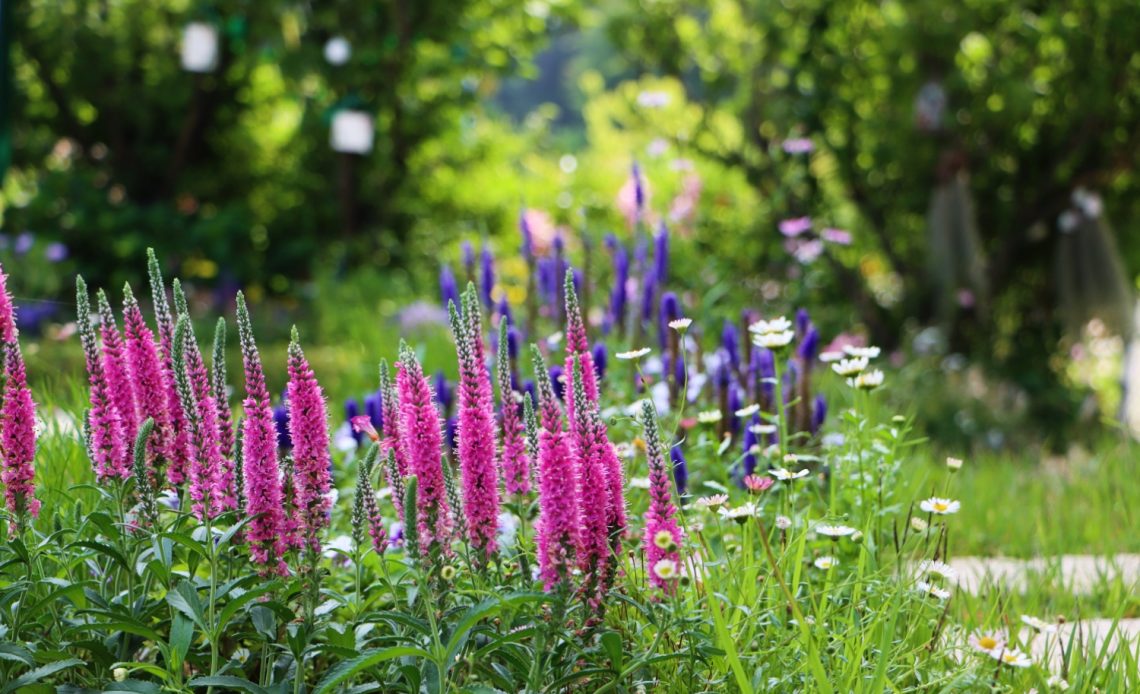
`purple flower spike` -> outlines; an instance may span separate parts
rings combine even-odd
[[[675,444],[670,450],[670,455],[673,465],[673,472],[675,483],[677,487],[679,495],[684,496],[687,492],[687,487],[689,476],[687,462],[680,444]]]
[[[481,259],[481,289],[483,304],[489,310],[493,309],[494,305],[493,291],[495,286],[494,258],[489,247],[484,246],[482,250]]]
[[[443,264],[440,269],[439,276],[439,280],[442,304],[445,309],[451,303],[459,304],[459,294],[456,280],[451,268],[448,264]]]
[[[813,435],[819,433],[826,419],[827,413],[827,404],[826,400],[822,394],[816,396],[813,405],[811,421],[811,432]]]
[[[669,253],[669,232],[667,227],[664,222],[661,222],[659,230],[654,238],[655,249],[654,250],[654,273],[656,281],[663,286],[667,283],[668,279]]]

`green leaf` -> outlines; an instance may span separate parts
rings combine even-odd
[[[204,687],[217,686],[231,688],[253,694],[268,694],[268,691],[262,687],[246,679],[233,676],[207,676],[192,679],[188,684],[192,687]]]
[[[168,592],[166,597],[169,604],[177,610],[188,617],[204,632],[208,631],[199,598],[196,591],[186,580],[176,586],[175,590]]]
[[[367,651],[356,658],[342,662],[329,670],[313,690],[313,694],[323,694],[330,691],[338,684],[375,665],[383,662],[403,657],[416,657],[431,660],[431,654],[420,648],[408,646],[398,646]]]
[[[105,686],[103,690],[104,694],[126,693],[139,694],[160,694],[163,690],[157,683],[131,679],[120,682],[114,682]]]
[[[271,641],[276,639],[277,635],[277,622],[275,613],[270,609],[263,605],[256,605],[250,609],[250,617],[256,631]]]
[[[61,671],[78,666],[85,666],[85,661],[73,658],[64,660],[53,662],[31,670],[9,682],[0,690],[0,694],[5,694],[13,692],[22,687],[37,683],[42,679]]]
[[[0,644],[0,660],[7,660],[17,662],[21,662],[29,666],[35,665],[35,660],[33,654],[27,649],[15,643],[4,642]]]
[[[607,631],[602,634],[600,638],[601,645],[609,657],[616,672],[621,672],[623,667],[623,656],[622,641],[620,636],[617,632],[611,631]]]
[[[218,614],[217,628],[219,632],[223,630],[225,626],[237,611],[250,602],[278,588],[277,582],[272,582],[251,590],[229,601],[226,605]]]

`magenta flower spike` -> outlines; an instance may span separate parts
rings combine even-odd
[[[187,471],[192,512],[199,520],[216,517],[224,508],[226,493],[221,477],[221,453],[218,447],[216,413],[216,405],[209,389],[209,379],[187,315],[179,316],[174,335],[174,363],[177,388],[182,409],[186,413],[191,450],[190,463]]]
[[[457,451],[462,483],[462,505],[466,518],[467,539],[480,564],[498,551],[496,539],[500,506],[492,387],[486,366],[480,357],[485,351],[482,343],[480,306],[479,299],[473,284],[469,284],[462,297],[463,313],[461,318],[453,303],[449,307],[453,334],[457,347],[459,370]]]
[[[266,385],[260,357],[253,336],[248,311],[243,294],[239,292],[237,296],[237,318],[245,378],[246,397],[243,402],[245,417],[242,431],[244,496],[247,514],[253,517],[246,529],[245,536],[254,562],[260,566],[263,574],[285,574],[287,569],[282,557],[286,549],[287,540],[286,523],[277,453],[277,434],[270,397]]]
[[[571,426],[573,433],[573,450],[577,463],[578,479],[578,565],[584,576],[582,591],[591,606],[598,608],[608,586],[608,578],[611,574],[610,522],[609,503],[598,503],[598,491],[608,489],[604,459],[604,449],[608,444],[595,406],[587,405],[581,367],[575,362],[572,374],[572,387],[578,403]]]
[[[409,474],[418,477],[418,487],[416,516],[420,550],[424,558],[440,553],[449,555],[452,536],[451,510],[447,501],[446,488],[441,462],[442,446],[441,423],[431,387],[412,351],[405,343],[401,342],[396,376],[399,402],[401,445],[409,467]]]
[[[502,439],[500,466],[506,493],[519,499],[530,493],[531,483],[531,464],[526,447],[525,430],[520,410],[518,397],[512,386],[509,350],[507,346],[507,335],[508,325],[506,319],[500,319],[497,361],[497,375],[500,397],[500,427]]]
[[[566,340],[566,355],[564,372],[568,377],[573,371],[576,362],[581,367],[585,398],[592,403],[597,403],[598,397],[596,369],[589,346],[585,324],[575,288],[572,270],[568,270],[565,279],[565,308],[567,321]],[[566,389],[567,417],[573,422],[576,403],[571,389]]]
[[[600,416],[596,418],[597,432],[589,432],[588,428],[581,429],[574,423],[578,421],[577,411],[578,394],[572,387],[566,390],[567,416],[570,420],[576,448],[584,451],[586,443],[577,439],[586,432],[593,437],[604,474],[607,501],[606,510],[612,547],[616,552],[620,547],[621,538],[627,527],[626,509],[624,495],[624,476],[620,460],[608,438],[608,431]],[[582,393],[589,409],[598,410],[597,372],[589,346],[586,330],[574,284],[572,271],[568,271],[565,280],[567,327],[567,339],[565,372],[568,376],[576,369],[580,371],[583,384]]]
[[[304,546],[315,556],[321,552],[320,533],[329,524],[331,475],[330,441],[325,396],[300,346],[297,330],[294,326],[288,351],[288,403],[290,435],[293,443],[295,503],[298,524]]]
[[[27,517],[37,517],[41,503],[35,496],[34,477],[35,435],[35,406],[26,379],[26,371],[18,343],[14,340],[5,344],[5,376],[3,404],[0,414],[0,456],[3,467],[0,478],[4,482],[6,506],[11,517],[10,535],[15,536],[23,530]]]
[[[100,317],[100,332],[103,344],[102,362],[112,401],[119,416],[126,445],[124,465],[129,467],[133,461],[133,446],[138,430],[137,412],[125,344],[118,328],[114,314],[104,292],[101,288],[97,293],[98,310]]]
[[[170,434],[165,440],[167,447],[165,453],[167,464],[166,472],[168,481],[177,488],[185,479],[189,463],[190,443],[185,414],[178,394],[173,361],[174,339],[174,319],[166,296],[165,287],[157,258],[152,248],[148,248],[148,271],[162,354],[162,371],[167,404],[167,412]]]
[[[547,592],[561,586],[568,586],[579,540],[577,490],[577,466],[571,451],[570,438],[563,428],[563,417],[545,362],[537,346],[531,345],[537,384],[542,427],[538,439],[538,479],[539,519],[536,527],[540,576]]]
[[[127,363],[137,410],[136,423],[144,422],[148,418],[153,419],[155,424],[154,433],[148,440],[148,452],[147,461],[150,466],[150,476],[152,483],[156,481],[154,466],[156,460],[164,456],[169,447],[167,442],[172,436],[165,386],[160,357],[153,333],[147,325],[129,284],[124,286],[124,334],[126,345]]]
[[[229,406],[225,356],[226,326],[224,318],[219,317],[215,329],[210,376],[210,392],[214,399],[216,415],[217,441],[220,458],[219,483],[223,493],[222,502],[223,509],[233,510],[238,508],[238,494],[234,458],[234,434],[231,411]]]
[[[391,450],[394,455],[398,472],[401,477],[405,477],[410,474],[406,451],[399,443],[401,439],[400,428],[400,412],[398,391],[391,379],[387,360],[382,359],[379,368],[379,380],[381,399],[382,438],[381,455],[386,455],[386,450]],[[403,499],[393,496],[392,501],[398,512],[399,517],[403,517]],[[393,480],[389,480],[389,484],[393,485]]]
[[[15,312],[11,297],[7,289],[7,276],[4,272],[0,265],[0,342],[6,344],[17,341],[18,331],[15,320]]]
[[[81,276],[77,276],[77,323],[85,355],[86,366],[90,385],[90,408],[87,414],[88,452],[94,464],[97,480],[104,481],[114,478],[126,479],[132,474],[126,453],[128,446],[125,440],[121,421],[114,405],[110,387],[107,381],[95,332],[91,323],[91,312],[86,284]]]
[[[668,593],[672,592],[676,585],[675,577],[680,567],[680,552],[682,534],[676,518],[677,509],[672,500],[670,469],[661,440],[655,411],[651,401],[647,400],[643,403],[642,422],[645,433],[650,483],[650,504],[645,516],[645,530],[644,545],[646,556],[646,567],[651,585]]]

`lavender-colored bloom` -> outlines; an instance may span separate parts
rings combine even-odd
[[[636,268],[639,275],[644,275],[648,264],[649,252],[648,239],[643,235],[638,235],[634,250],[634,259]]]
[[[647,323],[652,319],[653,315],[654,300],[656,293],[655,283],[651,277],[644,277],[644,284],[642,288],[641,315],[641,319],[642,323]]]
[[[520,210],[518,223],[520,232],[522,239],[522,254],[524,258],[528,263],[533,262],[534,258],[533,247],[533,237],[527,217],[525,208]]]
[[[455,303],[458,307],[459,303],[459,294],[456,279],[449,264],[443,264],[440,269],[439,276],[439,281],[441,296],[441,303],[445,309],[449,303]]]
[[[365,396],[364,403],[364,413],[368,418],[370,423],[378,430],[383,429],[383,395],[380,391]]]
[[[725,393],[731,382],[731,372],[729,369],[729,362],[722,351],[719,357],[715,373],[715,382],[718,393]]]
[[[289,418],[286,404],[283,400],[281,404],[273,408],[273,416],[277,434],[277,443],[279,448],[287,449],[292,447],[292,441],[290,437],[289,426]]]
[[[827,404],[826,400],[822,394],[816,396],[813,405],[811,420],[811,433],[814,435],[819,433],[827,416]]]
[[[660,347],[664,350],[668,342],[668,337],[670,329],[669,323],[680,318],[681,314],[679,302],[677,295],[673,292],[669,291],[662,294],[661,298],[658,329],[658,336]]]
[[[455,450],[457,446],[458,420],[454,415],[446,419],[444,423],[444,444],[451,450]]]
[[[494,307],[493,291],[495,283],[494,258],[489,247],[485,246],[482,248],[481,261],[481,294],[484,306],[489,310]]]
[[[728,418],[729,430],[734,438],[739,434],[741,422],[741,418],[732,414],[743,408],[743,402],[741,396],[740,390],[735,382],[730,382],[728,386],[728,412],[723,415]]]
[[[582,290],[584,278],[580,269],[573,269],[572,279],[574,287],[576,293],[580,295],[582,294]]]
[[[754,427],[760,426],[761,421],[758,414],[754,414],[749,421],[742,438],[742,445],[744,453],[741,463],[741,473],[738,477],[737,482],[743,488],[743,478],[754,473],[757,463],[757,461],[754,449],[758,447],[760,442]]]
[[[22,256],[28,253],[34,244],[35,238],[34,234],[28,231],[25,231],[18,235],[15,240],[13,250],[17,256]]]
[[[565,400],[565,387],[564,370],[561,365],[555,364],[550,366],[549,371],[549,376],[552,383],[553,389],[557,397],[561,400]]]
[[[803,363],[805,371],[810,371],[818,353],[820,338],[819,331],[810,323],[797,348],[797,355]]]
[[[624,246],[618,245],[614,251],[614,282],[610,297],[610,316],[616,325],[621,325],[625,323],[626,307],[628,302],[627,287],[629,276],[629,256]]]
[[[679,387],[687,383],[687,372],[686,363],[682,355],[673,362],[672,366],[674,378]]]
[[[674,478],[679,495],[683,496],[687,494],[687,488],[689,473],[687,463],[680,444],[676,444],[670,448],[670,455],[673,465],[673,472]]]
[[[474,281],[475,275],[475,262],[474,251],[472,245],[469,240],[464,240],[461,246],[462,262],[468,281]]]
[[[345,403],[345,417],[346,421],[351,422],[360,415],[360,405],[358,400],[354,398],[350,398]],[[358,447],[361,443],[363,438],[363,432],[357,431],[354,427],[352,430],[352,436]]]
[[[770,399],[773,395],[774,389],[775,366],[773,353],[769,350],[765,348],[758,348],[754,353],[756,356],[758,366],[756,375],[761,381],[765,397]]]
[[[732,321],[726,320],[722,332],[722,348],[732,369],[737,372],[740,368],[740,343],[739,332],[736,326]]]
[[[453,404],[453,391],[445,373],[441,370],[436,372],[433,381],[433,387],[435,391],[436,397],[442,410],[446,413],[451,411]]]
[[[659,230],[654,238],[654,275],[657,282],[663,286],[665,285],[668,279],[669,243],[669,234],[668,229],[664,222],[661,222]]]
[[[795,334],[799,338],[803,337],[811,325],[810,315],[806,309],[801,307],[796,311],[794,319]]]
[[[645,194],[644,185],[639,164],[635,161],[632,166],[631,175],[634,185],[634,197],[639,220],[644,210],[645,204]]]
[[[597,376],[598,381],[603,379],[606,373],[608,358],[607,349],[605,345],[599,342],[595,344],[592,350],[592,358]]]
[[[52,242],[45,249],[45,258],[51,263],[58,263],[66,260],[69,254],[67,246],[59,242]]]
[[[521,332],[513,325],[508,327],[506,343],[508,355],[512,360],[518,359],[519,348],[522,338]]]

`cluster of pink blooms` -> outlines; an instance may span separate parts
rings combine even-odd
[[[237,316],[246,386],[241,452],[234,450],[233,418],[228,400],[224,361],[225,321],[220,321],[215,339],[213,373],[208,370],[194,335],[178,281],[173,284],[177,317],[171,313],[157,260],[151,251],[149,267],[158,330],[151,331],[129,286],[124,289],[123,332],[119,328],[106,296],[99,291],[99,330],[94,329],[86,284],[77,277],[78,328],[83,343],[90,386],[90,406],[85,424],[88,449],[99,481],[125,480],[134,474],[133,438],[149,418],[154,424],[142,461],[146,482],[137,494],[152,494],[165,485],[185,494],[195,517],[207,521],[234,509],[251,518],[243,533],[253,560],[266,573],[286,573],[285,554],[293,547],[320,554],[320,532],[328,525],[331,481],[330,439],[323,393],[295,337],[289,348],[288,371],[289,424],[295,459],[292,479],[283,480],[272,406],[243,295],[237,294]],[[242,470],[234,468],[240,455]]]
[[[674,590],[674,582],[657,570],[663,560],[671,563],[674,568],[680,564],[679,548],[681,544],[682,535],[676,519],[677,510],[672,500],[671,465],[667,463],[658,428],[656,413],[651,402],[647,399],[643,405],[642,419],[645,433],[650,485],[650,505],[645,515],[645,544],[646,564],[651,585],[668,592]]]
[[[36,439],[35,424],[35,406],[27,383],[25,367],[19,345],[13,305],[7,290],[7,277],[0,267],[0,360],[4,374],[3,401],[0,412],[0,477],[5,487],[5,500],[10,519],[10,532],[13,536],[21,530],[27,517],[37,517],[41,502],[34,495],[34,461]]]

